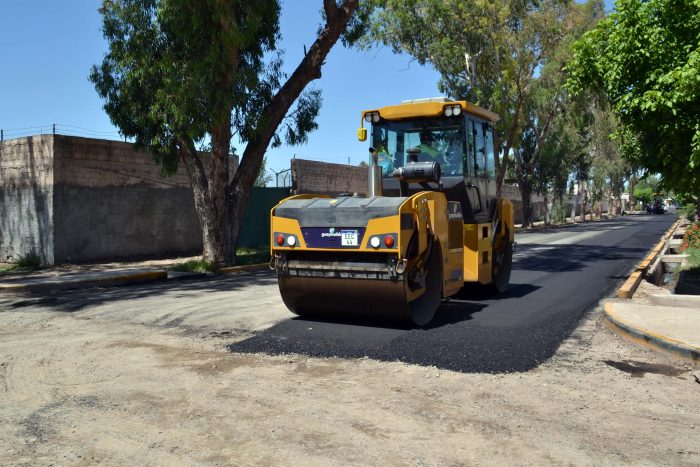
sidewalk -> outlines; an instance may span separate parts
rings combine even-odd
[[[62,265],[47,269],[24,273],[8,273],[0,274],[0,294],[7,293],[23,293],[58,290],[120,285],[167,280],[200,279],[205,278],[209,274],[194,272],[177,272],[169,270],[179,264],[195,258],[180,258],[176,259],[154,260],[135,262],[108,263],[84,265]],[[268,269],[268,263],[230,267],[219,270],[219,274],[226,274],[264,270]]]
[[[666,233],[661,241],[637,267],[618,291],[618,298],[606,301],[604,305],[604,319],[612,331],[625,339],[649,348],[689,360],[696,365],[700,365],[700,295],[680,295],[671,293],[669,289],[656,285],[644,280],[644,276],[658,266],[668,247],[673,241],[672,236],[678,233],[678,223],[675,223]]]
[[[687,302],[685,307],[635,303],[607,302],[604,307],[605,318],[608,324],[617,334],[626,339],[647,347],[676,355],[700,364],[700,296],[691,298],[698,300]]]

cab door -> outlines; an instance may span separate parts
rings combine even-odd
[[[470,115],[466,116],[467,150],[465,174],[467,183],[477,187],[482,201],[482,210],[486,210],[489,200],[494,199],[496,195],[495,172],[495,157],[494,150],[493,129],[490,123]]]

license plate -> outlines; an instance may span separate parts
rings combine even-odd
[[[358,231],[343,230],[341,233],[341,246],[358,246]]]

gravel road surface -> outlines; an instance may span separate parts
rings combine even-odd
[[[540,349],[534,353],[521,344],[525,358],[518,357],[516,349],[505,347],[501,356],[481,338],[469,353],[440,358],[467,362],[457,371],[399,361],[312,357],[307,353],[271,355],[275,348],[261,346],[261,354],[230,352],[230,345],[279,333],[279,325],[298,322],[282,305],[271,273],[245,274],[188,282],[168,282],[17,297],[0,295],[0,465],[319,465],[649,465],[700,466],[700,375],[696,368],[620,340],[601,323],[599,305],[586,306],[583,299],[571,312],[558,308],[534,309],[537,295],[548,289],[563,302],[583,291],[582,283],[572,287],[566,277],[583,278],[590,267],[599,268],[604,277],[584,283],[588,287],[601,286],[598,296],[611,289],[623,274],[663,230],[665,218],[639,218],[522,236],[515,280],[524,290],[517,314],[491,312],[498,302],[467,312],[446,306],[447,315],[456,316],[420,333],[355,325],[370,352],[377,352],[382,341],[391,349],[393,335],[408,356],[416,355],[406,337],[446,331],[429,340],[418,336],[415,345],[431,344],[439,351],[464,348],[448,340],[466,341],[489,327],[514,330],[500,342],[523,340]],[[337,343],[337,353],[350,352],[346,337],[332,338],[331,323],[303,324],[307,327],[286,337],[301,342],[289,348],[308,349],[314,332],[325,328],[326,341]],[[571,252],[567,242],[576,236],[595,251],[566,256],[571,272],[558,270],[558,248]],[[464,372],[482,360],[482,367],[494,372],[493,360],[507,362],[507,354],[517,363],[498,363],[505,369],[531,368],[508,373]],[[560,316],[562,321],[554,331],[524,324],[529,319]],[[626,250],[602,249],[597,228],[606,224],[610,243]],[[620,262],[603,268],[618,254]],[[636,239],[624,233],[636,228]]]

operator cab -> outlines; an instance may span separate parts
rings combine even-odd
[[[461,202],[464,223],[484,222],[492,219],[496,198],[496,176],[493,131],[493,124],[499,116],[487,110],[464,101],[450,101],[444,98],[435,98],[405,101],[400,105],[381,108],[375,111],[363,112],[364,121],[371,123],[371,145],[377,152],[379,165],[382,169],[384,196],[399,196],[401,183],[395,176],[395,170],[411,164],[411,153],[417,162],[439,162],[441,171],[440,187],[433,183],[430,188],[444,192],[448,200]],[[409,185],[408,194],[425,191],[426,183]]]

